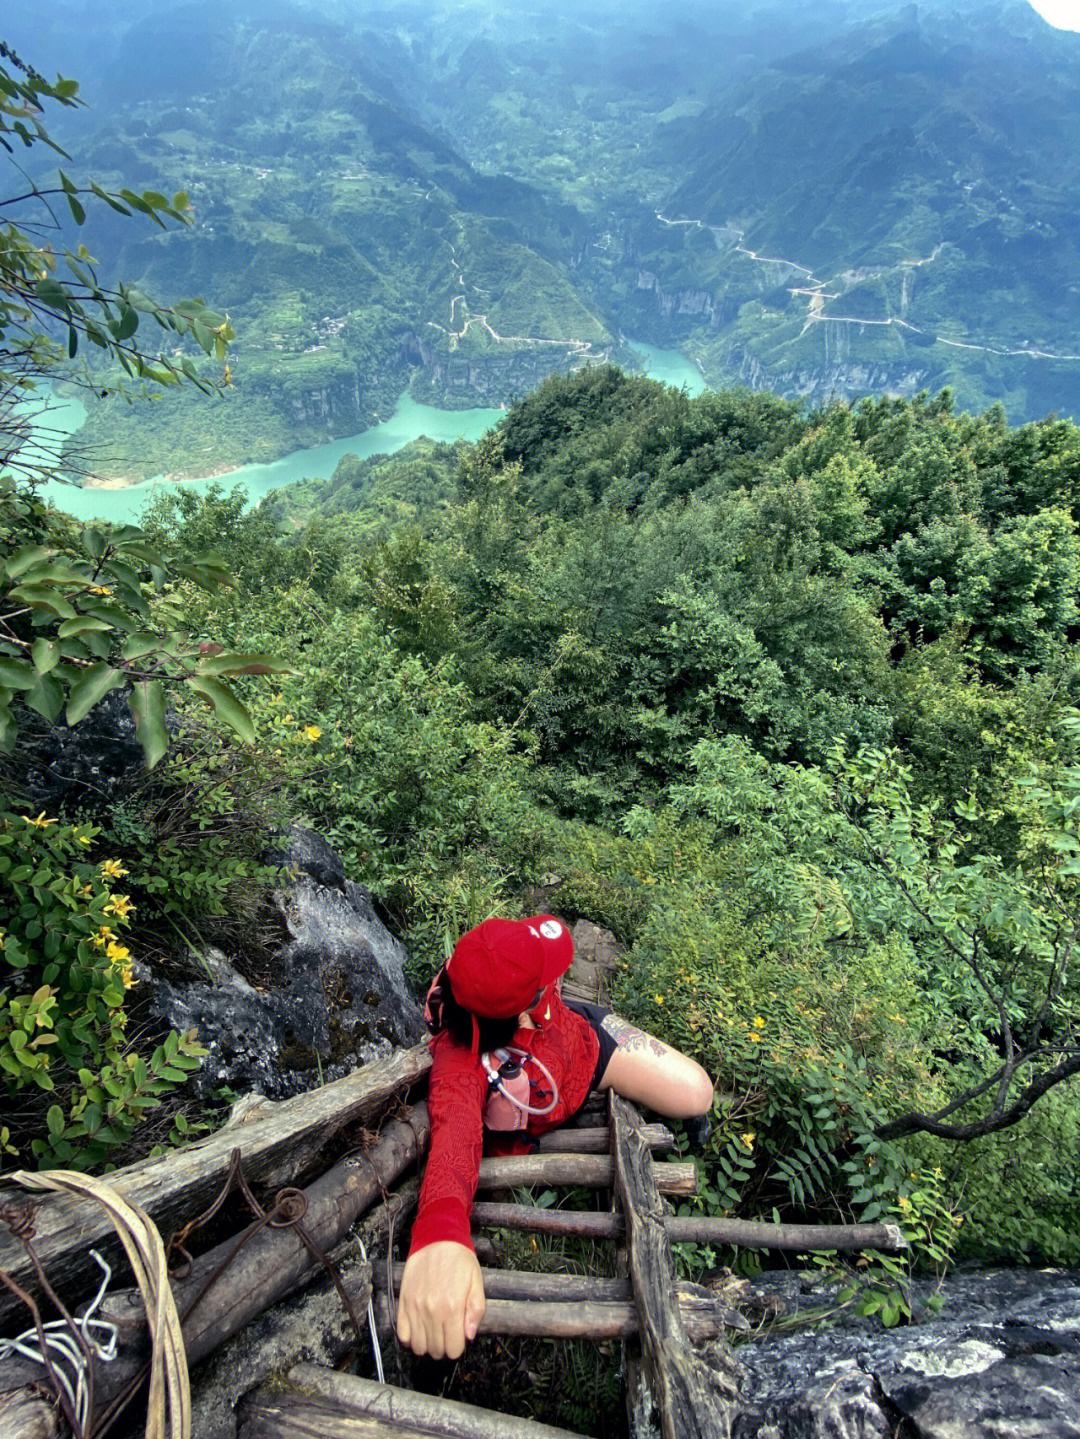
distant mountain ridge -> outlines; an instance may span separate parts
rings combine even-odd
[[[1076,409],[1080,388],[1080,36],[1051,31],[1027,5],[1008,4],[921,13],[911,6],[894,18],[855,28],[837,42],[787,57],[709,110],[671,126],[670,150],[684,157],[689,172],[669,198],[665,214],[718,226],[719,257],[709,256],[703,273],[729,306],[728,359],[758,357],[763,376],[828,368],[836,358],[919,372],[916,384],[954,382],[968,404],[1003,398],[1018,415],[1053,408]],[[811,273],[773,267],[768,288],[746,265],[746,251],[788,259]],[[702,345],[721,364],[724,341]]]
[[[1000,400],[1014,420],[1080,409],[1080,36],[1052,30],[1021,0],[932,0],[870,14],[850,0],[828,0],[810,11],[783,0],[752,0],[737,9],[694,0],[663,14],[645,0],[517,0],[513,7],[480,0],[276,0],[223,7],[121,0],[108,12],[83,20],[99,39],[87,62],[99,98],[87,163],[99,176],[192,190],[201,222],[192,233],[138,238],[107,215],[97,221],[102,253],[120,252],[121,271],[165,293],[204,292],[237,321],[236,394],[210,414],[170,395],[152,413],[115,406],[92,414],[88,430],[121,474],[204,473],[356,431],[387,411],[407,383],[417,397],[451,407],[507,403],[553,372],[609,359],[635,367],[625,335],[685,350],[714,385],[745,384],[811,400],[953,386],[960,404],[976,410]]]
[[[627,353],[574,284],[568,266],[588,235],[576,211],[519,180],[479,172],[410,109],[396,86],[347,29],[278,3],[270,16],[184,7],[148,15],[124,34],[111,69],[121,101],[84,151],[94,171],[190,191],[201,222],[189,233],[137,236],[105,215],[90,237],[119,258],[121,271],[162,294],[205,293],[231,312],[239,334],[233,367],[237,391],[213,416],[195,421],[187,398],[169,396],[151,413],[111,404],[92,410],[86,435],[111,455],[98,469],[129,475],[205,472],[356,431],[386,415],[411,376],[416,394],[445,405],[499,403],[527,390],[551,370]],[[210,437],[199,437],[193,426],[209,423]]]

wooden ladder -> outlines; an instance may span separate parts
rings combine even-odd
[[[665,1219],[664,1194],[692,1194],[696,1186],[694,1163],[670,1163],[653,1156],[672,1147],[672,1134],[662,1125],[647,1125],[633,1105],[611,1094],[607,1097],[608,1125],[563,1129],[546,1136],[537,1155],[483,1160],[480,1189],[532,1184],[611,1189],[615,1212],[579,1211],[480,1201],[473,1208],[477,1228],[511,1228],[539,1233],[584,1234],[622,1242],[616,1258],[624,1276],[613,1278],[539,1273],[489,1267],[483,1270],[487,1307],[479,1334],[623,1341],[631,1433],[638,1439],[660,1432],[667,1439],[727,1435],[726,1404],[735,1394],[736,1363],[722,1337],[727,1328],[746,1328],[746,1322],[701,1286],[678,1284]],[[290,1370],[285,1388],[263,1389],[247,1399],[239,1439],[358,1439],[362,1436],[439,1436],[443,1439],[570,1438],[568,1431],[307,1364]],[[387,1268],[376,1264],[373,1276],[381,1330],[391,1334]],[[404,1266],[389,1266],[389,1277],[396,1289]],[[708,1363],[694,1348],[712,1340]]]

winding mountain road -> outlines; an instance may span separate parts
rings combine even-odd
[[[779,257],[764,256],[742,244],[743,234],[727,226],[715,226],[698,219],[673,219],[656,210],[657,221],[666,226],[689,226],[711,232],[720,246],[720,238],[738,234],[738,240],[732,249],[755,263],[786,267],[808,278],[809,284],[788,287],[790,295],[807,296],[807,313],[800,337],[817,323],[903,328],[950,347],[1002,356],[1073,362],[1080,361],[1080,354],[1051,352],[1026,344],[1015,348],[966,340],[953,339],[914,324],[900,316],[875,319],[829,313],[825,307],[828,302],[842,299],[842,293],[826,293],[828,281],[818,279],[812,270],[796,262]],[[860,275],[860,279],[873,278],[897,269],[911,271],[934,262],[945,247],[945,242],[939,242],[928,257],[901,260],[894,266],[873,267]],[[905,274],[901,297],[905,310],[909,291],[909,277]]]

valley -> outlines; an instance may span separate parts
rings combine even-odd
[[[554,31],[545,4],[523,4],[511,28],[484,6],[298,7],[282,0],[270,18],[253,7],[198,12],[205,52],[190,49],[185,10],[166,3],[114,16],[101,33],[96,106],[79,121],[88,165],[106,184],[121,176],[190,191],[198,219],[190,232],[132,237],[106,213],[87,225],[90,248],[116,246],[120,268],[152,293],[211,295],[237,328],[226,389],[210,406],[171,390],[148,404],[92,400],[70,459],[103,484],[205,478],[324,446],[390,421],[404,391],[416,404],[444,411],[500,410],[552,374],[613,361],[632,371],[640,364],[628,336],[682,354],[711,387],[770,388],[812,404],[879,391],[906,394],[947,385],[973,411],[999,401],[1012,419],[1080,411],[1080,246],[1067,199],[1080,182],[1079,40],[1049,28],[1023,4],[952,0],[865,17],[847,3],[776,29],[769,7],[754,5],[737,18],[694,4],[677,36],[637,12],[613,30],[606,0],[564,10]]]

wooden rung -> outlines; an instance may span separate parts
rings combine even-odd
[[[840,1226],[771,1223],[706,1216],[665,1216],[664,1222],[670,1241],[795,1251],[830,1250],[852,1251],[874,1249],[898,1252],[908,1247],[898,1227],[890,1224],[860,1224]],[[604,1239],[621,1238],[625,1232],[622,1214],[545,1208],[529,1205],[478,1202],[473,1205],[472,1219],[475,1226]]]
[[[613,1181],[613,1165],[610,1155],[549,1153],[488,1158],[481,1161],[478,1188],[487,1189],[535,1185],[609,1188]],[[652,1161],[654,1178],[660,1193],[686,1195],[696,1193],[697,1173],[693,1161]]]
[[[610,1302],[585,1301],[567,1302],[514,1299],[488,1299],[477,1334],[505,1337],[536,1337],[603,1341],[628,1337],[639,1332],[638,1309],[632,1299]],[[680,1302],[681,1315],[688,1337],[695,1342],[716,1338],[730,1328],[746,1330],[748,1323],[742,1316],[734,1316],[718,1303],[689,1296]],[[390,1326],[390,1315],[385,1293],[376,1295],[376,1317],[386,1331]]]
[[[542,1300],[569,1303],[580,1301],[621,1302],[632,1298],[629,1281],[624,1278],[612,1278],[560,1273],[547,1273],[495,1268],[481,1268],[485,1295],[490,1299]],[[373,1273],[374,1286],[378,1291],[386,1288],[386,1264],[376,1264]],[[400,1287],[404,1264],[395,1262],[393,1269],[395,1289]]]
[[[524,1303],[541,1302],[572,1305],[584,1302],[607,1304],[629,1303],[633,1298],[629,1279],[490,1268],[483,1268],[482,1274],[486,1300],[513,1300]],[[678,1286],[679,1299],[689,1311],[709,1313],[716,1311],[721,1313],[725,1327],[746,1330],[751,1326],[744,1316],[721,1305],[716,1295],[702,1286],[684,1283]],[[375,1290],[384,1291],[386,1283],[386,1265],[377,1265],[373,1277]],[[393,1267],[395,1290],[400,1286],[405,1265],[397,1262]]]
[[[370,1439],[432,1439],[505,1439],[509,1433],[516,1439],[582,1439],[569,1431],[528,1420],[302,1363],[288,1371],[289,1390],[278,1386],[257,1391],[245,1401],[238,1439]]]
[[[610,1130],[605,1126],[575,1129],[564,1128],[552,1131],[540,1137],[538,1146],[541,1153],[557,1152],[562,1153],[587,1153],[610,1154]],[[670,1151],[674,1146],[674,1136],[666,1126],[661,1124],[646,1125],[644,1131],[648,1145],[654,1153]]]

